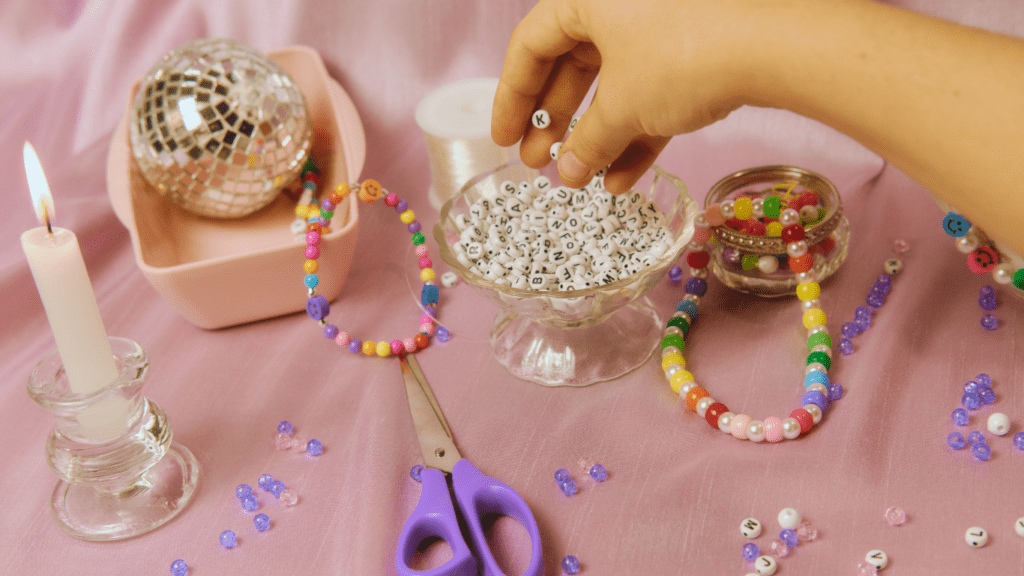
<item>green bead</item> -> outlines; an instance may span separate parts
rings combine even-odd
[[[684,335],[688,334],[689,328],[689,323],[684,319],[680,317],[673,317],[667,321],[667,327],[675,326],[679,328],[683,333]]]
[[[768,195],[763,202],[763,213],[766,218],[779,218],[781,211],[781,198],[777,195]]]
[[[1013,282],[1014,286],[1020,289],[1024,290],[1024,268],[1017,270],[1013,277]]]
[[[301,170],[301,174],[303,175],[309,172],[319,174],[319,170],[313,161],[312,157],[308,157]]]
[[[681,336],[674,334],[669,334],[662,339],[661,344],[661,349],[671,346],[675,346],[677,348],[682,352],[685,346],[685,342]]]
[[[328,221],[332,219],[334,215],[334,211],[322,211],[321,214],[321,218]]]
[[[413,244],[418,246],[425,242],[425,236],[420,232],[416,232],[418,233],[413,234],[411,239]]]
[[[751,254],[747,254],[742,256],[741,265],[743,270],[752,270],[757,267],[759,256]]]
[[[808,365],[815,362],[821,363],[828,371],[831,367],[831,360],[826,353],[821,351],[816,351],[818,352],[813,352],[808,355],[807,360]]]
[[[832,347],[832,342],[830,336],[822,331],[811,335],[808,339],[807,345],[810,352],[815,346],[824,345],[830,348]]]

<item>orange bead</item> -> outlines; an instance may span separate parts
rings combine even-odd
[[[362,351],[364,355],[374,355],[376,352],[376,343],[372,341],[367,340],[362,343]]]
[[[311,274],[316,273],[318,269],[318,265],[317,261],[312,259],[307,259],[304,263],[303,267],[306,273]]]
[[[322,231],[322,227],[320,223],[316,222],[312,222],[314,223],[309,223],[307,226],[307,232],[312,232],[314,231],[319,233]]]
[[[414,341],[418,350],[422,349],[427,347],[429,343],[429,338],[425,333],[419,333],[414,337]]]
[[[350,193],[350,188],[348,183],[342,182],[337,185],[335,189],[332,193],[332,195],[336,195],[340,198],[344,198],[346,196]],[[333,203],[338,204],[338,201]]]
[[[361,186],[358,195],[360,200],[366,203],[372,203],[381,197],[382,191],[380,184],[376,181],[371,179],[366,179]]]
[[[795,273],[807,272],[813,268],[813,253],[808,252],[798,257],[792,257],[788,258],[788,267]]]
[[[709,395],[707,391],[701,386],[695,386],[686,394],[685,401],[689,409],[694,410],[696,409],[696,405],[699,400]]]

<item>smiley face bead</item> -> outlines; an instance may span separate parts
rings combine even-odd
[[[965,534],[965,542],[972,547],[976,547],[978,548],[983,547],[987,544],[988,538],[988,532],[979,527],[970,527]]]
[[[963,217],[953,212],[949,212],[945,217],[943,223],[943,230],[949,235],[955,237],[962,237],[966,235],[971,228],[971,224]]]

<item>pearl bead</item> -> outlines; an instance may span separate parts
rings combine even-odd
[[[810,329],[808,332],[808,336],[820,333],[829,334],[829,331],[826,325],[822,324]]]
[[[679,395],[685,399],[686,394],[693,388],[698,385],[693,381],[689,381],[680,387],[679,391]]]
[[[691,268],[690,273],[691,277],[702,278],[707,278],[708,273],[707,268],[697,269]]]
[[[692,302],[695,304],[699,305],[701,300],[701,297],[694,294],[687,293],[683,300],[686,300]]]
[[[780,213],[779,221],[783,226],[787,226],[799,223],[800,219],[799,213],[797,211],[790,208],[787,208]]]
[[[753,216],[759,219],[764,216],[763,207],[763,198],[757,198],[752,201],[752,206]]]
[[[717,401],[710,396],[706,396],[698,401],[695,407],[695,412],[702,418],[704,418],[708,407],[709,407]]]
[[[676,372],[683,369],[682,365],[676,364],[670,364],[664,371],[666,377],[670,379]]]
[[[1012,282],[1014,273],[1015,272],[1009,263],[1003,263],[996,266],[992,273],[995,281],[1000,284],[1008,284]]]
[[[798,421],[790,416],[782,420],[783,434],[785,438],[790,440],[795,439],[799,436],[801,428]]]
[[[762,442],[765,438],[764,425],[761,420],[751,420],[747,426],[746,434],[748,439],[753,442]]]
[[[731,423],[734,416],[733,412],[725,412],[719,416],[718,427],[723,433],[727,433],[731,434]]]
[[[747,426],[752,420],[750,416],[743,414],[739,414],[732,417],[730,425],[730,432],[735,438],[743,440],[747,439]]]
[[[1014,526],[1016,532],[1019,536],[1024,537],[1024,517],[1017,520]]]
[[[796,278],[799,283],[803,283],[807,282],[814,281],[814,272],[801,272],[796,274]]]
[[[827,373],[827,368],[823,364],[816,362],[812,362],[805,367],[805,376],[811,372],[818,371],[818,372]]]
[[[695,218],[695,226],[704,228],[709,226],[706,216],[704,212],[699,212]]]
[[[821,409],[817,405],[813,404],[809,404],[801,407],[805,410],[812,416],[813,422],[816,426],[821,420],[823,415]]]
[[[811,352],[822,352],[826,354],[830,358],[832,358],[832,352],[831,347],[823,344],[815,346],[811,349]]]
[[[957,239],[955,243],[958,250],[963,253],[971,253],[979,247],[979,243],[977,238],[973,233],[969,232],[968,234]]]
[[[789,243],[787,246],[787,254],[791,257],[796,258],[803,255],[807,253],[808,247],[806,241],[801,240],[801,241]]]
[[[805,387],[805,391],[812,391],[816,390],[828,397],[829,392],[826,386],[820,383],[815,382]]]
[[[1006,435],[1009,430],[1010,423],[1006,414],[997,412],[990,415],[988,419],[987,426],[988,430],[993,434],[1000,436]]]
[[[792,508],[784,508],[779,513],[777,518],[780,526],[784,529],[794,529],[799,526],[802,521],[802,518],[799,512]]]
[[[682,355],[682,351],[678,347],[672,346],[668,346],[661,350],[661,357],[663,358],[673,353]]]
[[[674,334],[683,337],[684,335],[681,329],[675,326],[667,326],[664,332],[664,335]]]
[[[815,206],[805,205],[800,209],[799,213],[802,221],[806,222],[810,222],[816,220],[818,216],[818,208]]]
[[[690,314],[684,311],[678,311],[673,314],[673,317],[676,317],[681,318],[687,321],[687,323],[692,323],[692,320]]]
[[[805,312],[809,310],[817,308],[821,308],[821,304],[819,299],[813,299],[811,300],[801,301],[801,311]]]
[[[776,272],[779,267],[779,262],[777,256],[768,255],[759,257],[757,265],[760,271],[766,274],[770,274]]]
[[[720,203],[720,213],[726,220],[734,218],[735,214],[734,201],[730,200],[727,200]]]

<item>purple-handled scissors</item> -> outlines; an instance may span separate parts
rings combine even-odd
[[[485,475],[467,460],[461,457],[454,444],[450,430],[428,385],[414,357],[402,355],[400,361],[413,421],[427,468],[421,472],[422,492],[416,507],[405,524],[399,539],[396,560],[397,572],[404,576],[504,576],[491,553],[481,523],[483,517],[490,514],[507,516],[519,522],[528,531],[531,542],[531,561],[524,575],[539,576],[542,571],[542,555],[540,535],[536,521],[524,499],[505,483]],[[421,571],[410,569],[409,564],[418,548],[425,540],[439,538],[447,543],[453,554],[452,559],[437,568]],[[452,500],[456,503],[468,530],[468,539],[463,534]],[[451,473],[451,489],[445,474]]]

